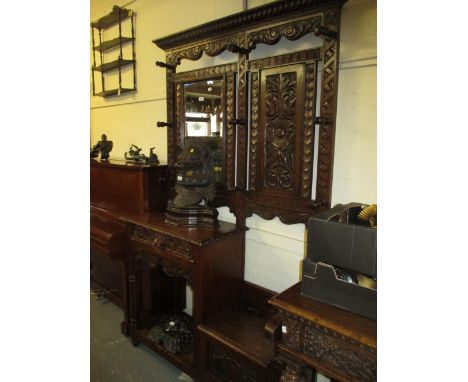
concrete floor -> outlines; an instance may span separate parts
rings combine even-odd
[[[132,346],[129,339],[120,333],[120,324],[123,320],[123,311],[118,307],[104,298],[97,299],[95,295],[91,295],[90,311],[91,315],[91,337],[90,382],[172,382],[191,381],[191,379],[167,361],[142,344],[137,347]]]

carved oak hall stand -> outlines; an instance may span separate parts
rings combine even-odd
[[[166,52],[166,62],[156,62],[166,71],[167,121],[157,123],[159,127],[167,127],[168,145],[168,169],[172,169],[178,154],[187,141],[199,139],[211,141],[220,147],[219,185],[213,207],[228,206],[236,218],[236,224],[221,222],[218,228],[184,228],[164,223],[164,210],[172,183],[161,176],[155,178],[163,188],[150,189],[145,177],[133,178],[138,192],[148,198],[159,198],[159,204],[143,203],[139,209],[108,209],[102,204],[92,208],[96,223],[94,245],[102,247],[121,248],[116,255],[124,264],[124,284],[121,301],[126,311],[122,329],[135,343],[142,342],[199,381],[279,381],[298,380],[292,370],[299,359],[341,381],[357,379],[351,374],[329,368],[320,362],[306,362],[304,356],[286,352],[296,347],[276,346],[281,357],[275,357],[275,343],[264,335],[264,326],[275,313],[275,307],[288,311],[271,300],[274,307],[267,303],[274,293],[243,281],[245,244],[246,218],[254,213],[265,219],[279,218],[284,224],[305,223],[310,216],[329,207],[331,194],[338,73],[339,31],[342,0],[291,0],[278,1],[205,24],[153,41]],[[184,310],[187,284],[193,290],[193,348],[187,353],[173,354],[149,337],[149,329],[163,312]],[[293,41],[314,34],[322,44],[314,48],[272,57],[248,58],[259,44],[273,45],[282,40]],[[227,50],[235,54],[236,62],[184,72],[176,72],[181,60],[198,60],[204,54],[213,57]],[[369,359],[354,352],[356,339],[343,340],[339,330],[333,328],[332,339],[346,343],[343,351],[356,358],[357,367],[365,370]],[[313,318],[316,305],[302,305],[303,317]],[[372,354],[373,343],[364,343],[366,354]],[[115,238],[111,246],[104,238]],[[285,313],[285,323],[292,318]],[[309,327],[300,321],[306,331]],[[347,330],[344,321],[341,329]],[[105,178],[112,183],[112,176]]]

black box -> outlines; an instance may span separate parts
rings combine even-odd
[[[303,271],[301,294],[307,297],[338,307],[369,318],[375,320],[377,319],[377,290],[338,279],[334,266],[323,263],[316,263],[306,258],[302,261]]]
[[[338,205],[329,210],[314,216],[308,220],[307,255],[303,262],[302,295],[322,301],[376,320],[376,289],[361,285],[357,281],[357,275],[364,275],[375,280],[377,276],[377,229],[369,226],[367,222],[363,222],[357,219],[362,204],[356,203],[352,203],[345,205]],[[343,270],[352,275],[353,282],[346,281],[336,273],[337,269]]]

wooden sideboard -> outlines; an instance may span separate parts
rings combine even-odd
[[[95,286],[103,291],[108,298],[120,306],[124,308],[125,279],[122,259],[126,254],[127,225],[119,217],[129,213],[164,210],[167,203],[167,188],[166,184],[167,166],[147,165],[124,161],[114,160],[103,161],[97,160],[91,160],[90,167],[90,196],[91,212],[90,219],[91,279]]]
[[[244,230],[236,228],[235,224],[220,221],[217,228],[186,228],[166,223],[164,213],[148,213],[144,214],[127,215],[124,219],[128,225],[130,237],[129,252],[130,256],[126,259],[126,271],[128,283],[128,299],[125,320],[122,324],[122,332],[131,337],[134,343],[143,342],[150,348],[168,359],[182,370],[193,377],[197,376],[202,354],[198,325],[212,317],[239,298],[243,282],[244,264]],[[155,321],[164,313],[182,311],[185,307],[186,284],[191,286],[193,297],[193,309],[192,313],[194,342],[192,351],[184,354],[174,354],[168,351],[161,345],[151,340],[148,333]],[[144,301],[144,289],[151,289],[150,300]]]
[[[377,322],[341,309],[305,297],[300,294],[301,284],[299,283],[270,299],[269,303],[279,311],[278,315],[266,326],[266,330],[276,341],[276,354],[286,365],[281,377],[281,382],[304,381],[304,367],[308,366],[340,382],[364,382],[377,381]]]

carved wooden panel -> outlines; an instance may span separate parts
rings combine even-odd
[[[254,369],[223,352],[222,350],[215,346],[210,346],[209,363],[209,368],[212,373],[223,380],[235,382],[255,382],[257,381],[255,368]]]
[[[289,190],[293,188],[296,130],[295,126],[297,91],[297,72],[285,72],[265,76],[265,101],[266,105],[264,126],[265,132],[264,144],[265,148],[265,156],[263,186],[268,188]]]
[[[260,70],[259,112],[258,121],[259,134],[258,145],[264,149],[258,151],[259,157],[258,165],[257,190],[272,193],[279,193],[287,195],[298,194],[299,186],[299,168],[297,164],[300,153],[299,149],[304,113],[304,96],[305,92],[304,65],[300,64],[294,64]]]
[[[305,326],[304,335],[304,354],[317,360],[323,365],[328,365],[334,370],[339,370],[345,378],[354,381],[358,381],[369,382],[377,380],[377,362],[375,349],[370,348],[361,344],[355,342],[347,341],[336,333],[314,324],[309,323]]]
[[[182,256],[189,259],[192,259],[193,255],[191,247],[189,243],[171,237],[140,226],[134,227],[132,238],[155,247],[163,251],[174,254]]]
[[[284,317],[282,325],[283,339],[284,343],[296,350],[300,350],[302,345],[303,331],[303,323],[299,320],[297,320],[291,317]]]
[[[297,20],[291,22],[278,25],[251,32],[248,35],[247,47],[251,49],[254,49],[258,43],[263,43],[271,45],[276,44],[283,36],[290,40],[296,40],[308,33],[312,32],[316,28],[322,24],[322,15],[316,15],[309,18]]]
[[[315,125],[316,86],[317,80],[317,62],[322,57],[320,49],[313,49],[249,62],[251,77],[251,106],[249,160],[249,191],[247,203],[247,215],[255,213],[266,219],[271,219],[277,216],[286,224],[303,222],[313,213],[323,208],[324,202],[311,200],[312,189]]]

